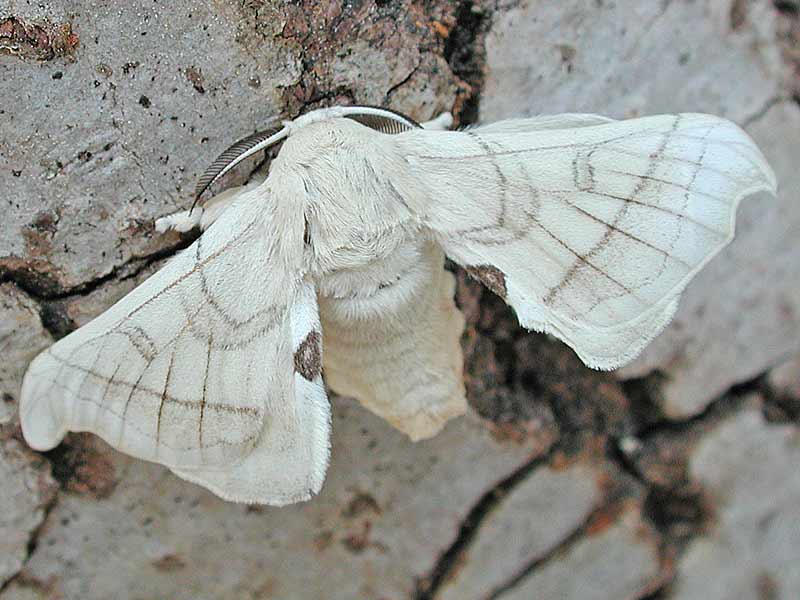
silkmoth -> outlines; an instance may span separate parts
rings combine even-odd
[[[280,505],[306,500],[321,489],[329,458],[330,411],[325,387],[356,399],[414,439],[429,437],[466,408],[459,340],[465,321],[453,302],[454,276],[443,268],[447,256],[513,307],[522,326],[561,338],[591,367],[610,370],[632,360],[668,323],[688,282],[733,236],[737,204],[746,194],[775,190],[775,176],[754,142],[732,122],[702,114],[665,115],[617,121],[595,115],[571,114],[510,120],[451,132],[449,114],[422,126],[402,114],[371,107],[337,107],[314,111],[232,146],[200,181],[199,193],[245,155],[282,143],[263,183],[227,191],[195,209],[157,221],[157,229],[201,227],[202,236],[119,302],[36,357],[24,377],[20,407],[23,436],[34,449],[53,449],[68,431],[91,431],[125,453],[157,463],[231,501]]]

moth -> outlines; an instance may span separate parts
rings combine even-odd
[[[318,109],[240,142],[224,153],[199,183],[200,193],[242,158],[276,144],[283,144],[263,182],[227,191],[188,212],[159,219],[157,229],[201,227],[202,236],[119,302],[36,357],[24,377],[20,406],[23,435],[32,448],[45,451],[57,445],[68,431],[91,431],[125,453],[157,463],[231,501],[280,505],[306,500],[321,489],[329,458],[330,411],[325,384],[339,394],[354,397],[415,440],[434,435],[448,420],[466,411],[459,338],[465,322],[454,303],[454,276],[443,267],[447,256],[514,308],[522,327],[560,337],[590,368],[613,369],[633,359],[668,323],[689,280],[732,239],[738,200],[759,191],[775,192],[776,178],[755,143],[731,121],[703,114],[664,115],[618,121],[584,113],[509,120],[452,132],[448,113],[422,126],[402,114],[384,109],[354,106]]]

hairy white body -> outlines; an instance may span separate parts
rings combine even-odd
[[[329,411],[322,376],[334,391],[353,396],[415,439],[430,436],[465,408],[459,340],[464,320],[453,303],[454,279],[443,267],[445,254],[505,299],[516,311],[523,326],[553,334],[568,343],[590,367],[609,369],[631,360],[669,322],[685,284],[732,237],[738,199],[760,190],[775,190],[774,176],[753,142],[733,123],[705,115],[668,115],[619,122],[591,115],[571,115],[507,121],[458,133],[417,128],[390,136],[348,118],[338,109],[324,109],[287,123],[275,139],[286,140],[264,183],[219,195],[200,210],[162,220],[157,228],[202,226],[206,231],[192,247],[94,321],[60,341],[33,361],[24,381],[21,406],[23,433],[33,448],[54,447],[68,430],[91,430],[125,452],[163,465],[231,500],[280,504],[306,499],[321,487],[328,459]]]

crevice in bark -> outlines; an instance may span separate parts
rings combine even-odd
[[[416,600],[434,600],[449,578],[453,576],[468,554],[469,550],[486,520],[514,490],[538,469],[551,463],[557,453],[563,452],[571,456],[588,443],[585,436],[567,435],[554,444],[547,453],[526,463],[483,495],[470,511],[462,523],[456,539],[440,557],[430,574],[417,582]],[[627,469],[622,469],[620,475],[601,503],[590,512],[582,523],[542,556],[532,561],[506,582],[492,591],[486,599],[494,599],[513,588],[543,565],[564,555],[583,539],[596,523],[607,521],[609,513],[616,513],[624,499],[636,496],[644,497],[647,491],[647,485],[641,477],[629,474]],[[655,524],[650,523],[659,539],[659,551],[663,545],[663,537]],[[648,521],[643,511],[643,518]]]
[[[688,470],[694,444],[713,426],[729,416],[743,409],[754,393],[765,399],[765,413],[771,401],[764,374],[732,387],[712,402],[701,413],[679,420],[667,419],[660,409],[658,390],[664,381],[664,375],[655,373],[644,378],[624,382],[636,425],[635,435],[620,437],[610,437],[606,457],[645,488],[643,518],[659,533],[661,540],[660,553],[666,575],[661,585],[641,598],[645,600],[661,600],[667,597],[674,578],[673,569],[677,559],[693,539],[708,533],[714,522],[714,511],[701,487],[691,480]],[[657,411],[658,416],[653,419],[651,411]]]
[[[415,595],[415,600],[433,600],[442,585],[457,567],[461,559],[470,546],[482,524],[488,516],[512,490],[533,472],[536,468],[549,462],[552,458],[555,448],[551,448],[548,452],[526,463],[485,493],[472,508],[462,523],[456,539],[441,556],[428,575],[417,582],[417,589]]]
[[[800,15],[800,2],[797,0],[774,0],[773,4],[778,11],[786,15],[792,16],[796,16]]]
[[[136,276],[153,263],[168,257],[189,246],[200,234],[191,232],[183,235],[178,242],[167,246],[147,255],[133,257],[122,263],[113,267],[109,272],[101,276],[68,288],[63,288],[52,282],[42,280],[48,277],[30,269],[22,268],[4,268],[0,266],[0,283],[11,282],[36,301],[40,302],[47,301],[64,300],[79,296],[86,296],[112,281],[119,281],[129,279]]]
[[[136,257],[116,266],[107,274],[66,289],[54,289],[51,285],[43,284],[35,273],[26,269],[0,269],[0,283],[12,283],[39,304],[42,325],[56,340],[75,329],[76,325],[69,317],[64,309],[65,302],[78,297],[85,297],[111,283],[124,281],[136,277],[156,262],[172,256],[179,251],[188,247],[198,237],[199,233],[189,233],[183,235],[179,241],[145,256]]]
[[[43,452],[42,456],[49,461],[53,478],[58,484],[61,492],[71,492],[86,497],[101,499],[108,497],[116,487],[117,480],[113,463],[110,458],[96,447],[94,436],[88,433],[68,433],[58,446],[49,451]]]
[[[760,383],[762,375],[755,378],[734,386],[711,402],[699,413],[678,419],[671,419],[664,416],[662,412],[658,418],[642,424],[636,429],[636,438],[645,443],[657,435],[668,433],[676,435],[687,432],[699,424],[717,419],[723,415],[735,412],[741,405],[742,398],[751,392],[760,392],[762,388]],[[646,407],[658,407],[658,400],[640,395],[637,401],[644,402]],[[642,408],[638,407],[631,410],[642,412]],[[631,399],[637,399],[633,395]]]
[[[402,80],[395,84],[390,87],[387,91],[384,97],[384,105],[388,104],[393,94],[399,89],[408,83],[420,69],[420,64],[418,63]]]
[[[444,49],[444,56],[454,74],[468,86],[462,97],[456,116],[460,126],[478,122],[480,97],[485,78],[486,53],[484,39],[491,23],[491,11],[481,3],[473,0],[464,0],[459,4],[456,14],[456,23],[448,35]]]
[[[668,376],[660,370],[656,370],[645,376],[619,381],[623,391],[630,403],[630,411],[636,435],[640,435],[643,430],[655,424],[666,420],[662,407],[662,396],[661,389],[668,380]]]
[[[769,382],[766,373],[757,379],[760,393],[764,401],[763,410],[764,416],[766,420],[772,423],[790,423],[796,425],[800,425],[800,402],[795,398],[785,395],[774,388]]]
[[[661,585],[651,592],[650,592],[645,595],[641,596],[638,600],[666,600],[670,595],[670,591],[672,583],[671,581],[665,583]]]
[[[59,497],[58,490],[43,507],[43,516],[41,522],[34,530],[30,532],[26,549],[26,555],[19,570],[12,576],[5,581],[0,587],[0,597],[13,584],[23,578],[25,569],[28,562],[35,552],[39,544],[39,539],[41,534],[48,522],[51,513],[58,503]]]
[[[532,575],[539,569],[548,564],[565,556],[579,543],[589,536],[596,523],[607,520],[608,512],[617,512],[620,508],[619,503],[621,499],[612,496],[589,513],[580,525],[566,536],[557,544],[542,556],[532,561],[517,574],[501,586],[497,587],[487,596],[486,600],[497,600],[505,593],[512,590],[528,577]]]
[[[777,13],[776,33],[778,42],[781,48],[782,56],[787,68],[786,85],[788,89],[790,99],[800,105],[800,2],[796,0],[773,0],[773,5]]]
[[[788,98],[784,95],[777,95],[767,100],[762,107],[747,117],[742,122],[742,127],[745,128],[749,127],[757,122],[761,119],[774,107],[779,104],[788,100]]]
[[[668,575],[658,588],[643,596],[641,600],[661,600],[667,597],[674,578],[673,568],[677,560],[692,540],[707,533],[713,527],[715,515],[703,489],[691,480],[688,470],[693,447],[711,427],[746,407],[749,399],[756,394],[764,400],[763,408],[767,419],[787,420],[792,418],[775,394],[772,394],[763,374],[730,389],[711,403],[700,413],[682,420],[670,420],[662,417],[653,421],[642,423],[635,436],[609,439],[607,458],[645,487],[643,517],[657,531],[662,540],[660,553]],[[659,388],[657,382],[663,376],[657,375],[625,384],[635,412],[646,407],[658,407],[658,401],[651,393]],[[679,449],[676,455],[670,449]]]
[[[520,572],[505,583],[492,591],[486,600],[495,600],[504,593],[510,591],[518,585],[527,577],[533,574],[541,567],[557,559],[566,555],[585,535],[588,524],[591,523],[598,513],[608,508],[604,506],[591,512],[580,526],[571,532],[544,555],[528,564]]]

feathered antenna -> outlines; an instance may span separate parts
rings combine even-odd
[[[198,181],[195,190],[195,198],[189,213],[194,209],[203,193],[213,184],[239,163],[256,152],[266,149],[286,138],[289,133],[288,127],[274,126],[265,130],[254,133],[236,142],[221,153],[205,171]],[[395,134],[412,129],[422,127],[419,123],[402,113],[389,109],[366,105],[339,107],[339,114],[343,117],[351,119],[382,133]]]
[[[288,131],[285,127],[274,126],[268,129],[254,133],[236,142],[221,153],[205,171],[198,181],[195,190],[195,199],[190,212],[194,209],[203,193],[213,184],[239,163],[256,152],[264,150],[281,141],[288,135]]]
[[[390,109],[367,105],[352,106],[342,107],[342,116],[356,121],[370,128],[382,133],[395,134],[415,128],[422,128],[418,122],[404,114]]]

